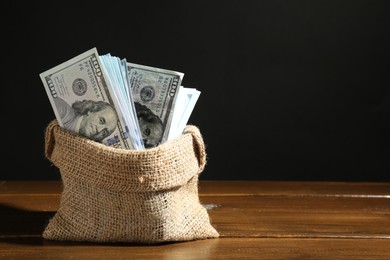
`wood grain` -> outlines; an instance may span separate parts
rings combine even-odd
[[[73,242],[56,242],[44,240],[41,235],[45,227],[58,208],[61,197],[62,186],[60,182],[53,181],[31,182],[3,181],[0,185],[0,259],[243,259],[390,259],[390,183],[343,183],[321,182],[273,182],[251,181],[201,181],[199,187],[200,201],[208,210],[212,223],[220,233],[221,238],[177,243],[170,243],[151,246],[132,244],[97,244]]]

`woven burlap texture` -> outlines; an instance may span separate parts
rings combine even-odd
[[[200,131],[196,126],[188,125],[182,135],[174,140],[168,141],[156,147],[143,150],[128,150],[109,147],[68,131],[59,126],[58,121],[54,120],[46,127],[45,138],[45,156],[59,169],[63,186],[59,208],[55,214],[49,221],[43,233],[44,239],[64,241],[119,242],[157,243],[171,241],[185,241],[219,237],[219,232],[211,225],[211,220],[206,209],[200,202],[198,192],[198,185],[199,175],[204,169],[206,162],[206,155],[204,143]]]

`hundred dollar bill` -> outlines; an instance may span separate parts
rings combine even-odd
[[[43,83],[52,106],[59,125],[69,130],[109,146],[117,148],[130,149],[134,148],[128,137],[128,128],[125,123],[118,104],[111,87],[105,70],[101,62],[96,47],[85,52],[53,68],[41,73],[40,77]]]
[[[168,140],[169,131],[173,115],[176,99],[185,73],[175,71],[146,66],[127,62],[129,79],[131,90],[142,136],[145,148],[154,147]]]

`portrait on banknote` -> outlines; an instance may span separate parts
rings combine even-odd
[[[113,106],[106,102],[102,101],[88,100],[76,101],[70,105],[60,97],[57,97],[53,99],[64,128],[96,141],[101,142],[107,137],[113,133],[116,128],[118,120],[118,116]]]
[[[164,130],[164,126],[162,120],[157,115],[153,113],[153,111],[146,106],[141,104],[138,102],[134,102],[135,107],[141,133],[145,148],[149,148],[154,147],[160,144],[163,136]]]

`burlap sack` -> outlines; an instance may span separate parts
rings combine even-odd
[[[128,150],[113,148],[72,133],[59,126],[57,121],[53,120],[46,129],[45,142],[45,155],[60,171],[63,187],[59,209],[50,220],[43,233],[44,239],[67,241],[116,242],[158,243],[168,241],[185,241],[219,237],[218,231],[211,225],[208,213],[205,208],[200,202],[198,194],[198,175],[203,171],[206,161],[206,155],[203,140],[198,128],[194,126],[187,126],[183,134],[176,139],[146,150]]]

